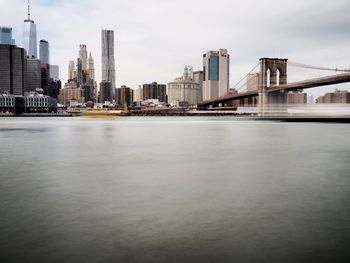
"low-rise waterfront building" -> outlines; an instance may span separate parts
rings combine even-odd
[[[337,90],[337,88],[334,92],[328,93],[327,93],[323,96],[318,97],[317,102],[318,103],[328,103],[326,104],[336,103],[341,104],[350,103],[350,92],[346,90]]]
[[[49,96],[37,93],[38,92],[29,92],[24,98],[25,113],[46,113],[57,112],[57,99],[55,99]]]

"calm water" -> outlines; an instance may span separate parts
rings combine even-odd
[[[2,118],[0,122],[0,262],[202,262],[350,262],[350,124],[324,124],[235,121],[230,118],[125,118],[101,120],[77,118],[58,119]]]

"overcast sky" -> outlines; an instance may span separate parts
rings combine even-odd
[[[95,60],[96,76],[98,83],[101,79],[101,29],[115,30],[115,50],[117,85],[126,85],[135,88],[140,84],[156,81],[166,84],[181,75],[185,64],[193,65],[195,70],[202,69],[202,54],[209,50],[216,50],[220,48],[227,48],[231,56],[231,86],[245,75],[258,61],[260,57],[275,57],[288,58],[293,61],[314,65],[336,68],[350,68],[350,0],[344,0],[267,0],[263,1],[253,0],[211,0],[98,0],[32,0],[32,18],[37,25],[38,40],[45,39],[50,42],[51,54],[51,64],[58,64],[60,68],[60,76],[64,84],[67,79],[68,60],[77,60],[79,44],[85,43]],[[0,25],[13,27],[16,44],[21,45],[22,25],[27,13],[26,0],[0,0]],[[315,73],[310,72],[311,78]]]

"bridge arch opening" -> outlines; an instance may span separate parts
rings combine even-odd
[[[269,67],[266,72],[266,83],[267,81],[266,86],[269,87],[271,86],[271,71]]]
[[[281,74],[280,69],[277,69],[276,72],[276,86],[279,86],[280,84],[280,76]]]

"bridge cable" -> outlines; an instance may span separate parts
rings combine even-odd
[[[236,88],[240,83],[248,77],[251,73],[255,71],[255,69],[260,65],[260,61],[259,64],[258,62],[256,66],[254,66],[254,68],[250,71],[249,72],[249,73],[245,75],[242,79],[233,86],[233,89],[235,89],[238,91],[240,90],[238,89],[241,89],[245,84],[242,85],[238,88],[237,89]]]
[[[323,67],[318,66],[314,66],[300,63],[291,61],[289,59],[288,63],[289,65],[302,68],[305,68],[319,70],[329,71],[342,72],[350,72],[350,69],[342,69],[334,68],[336,69]]]

